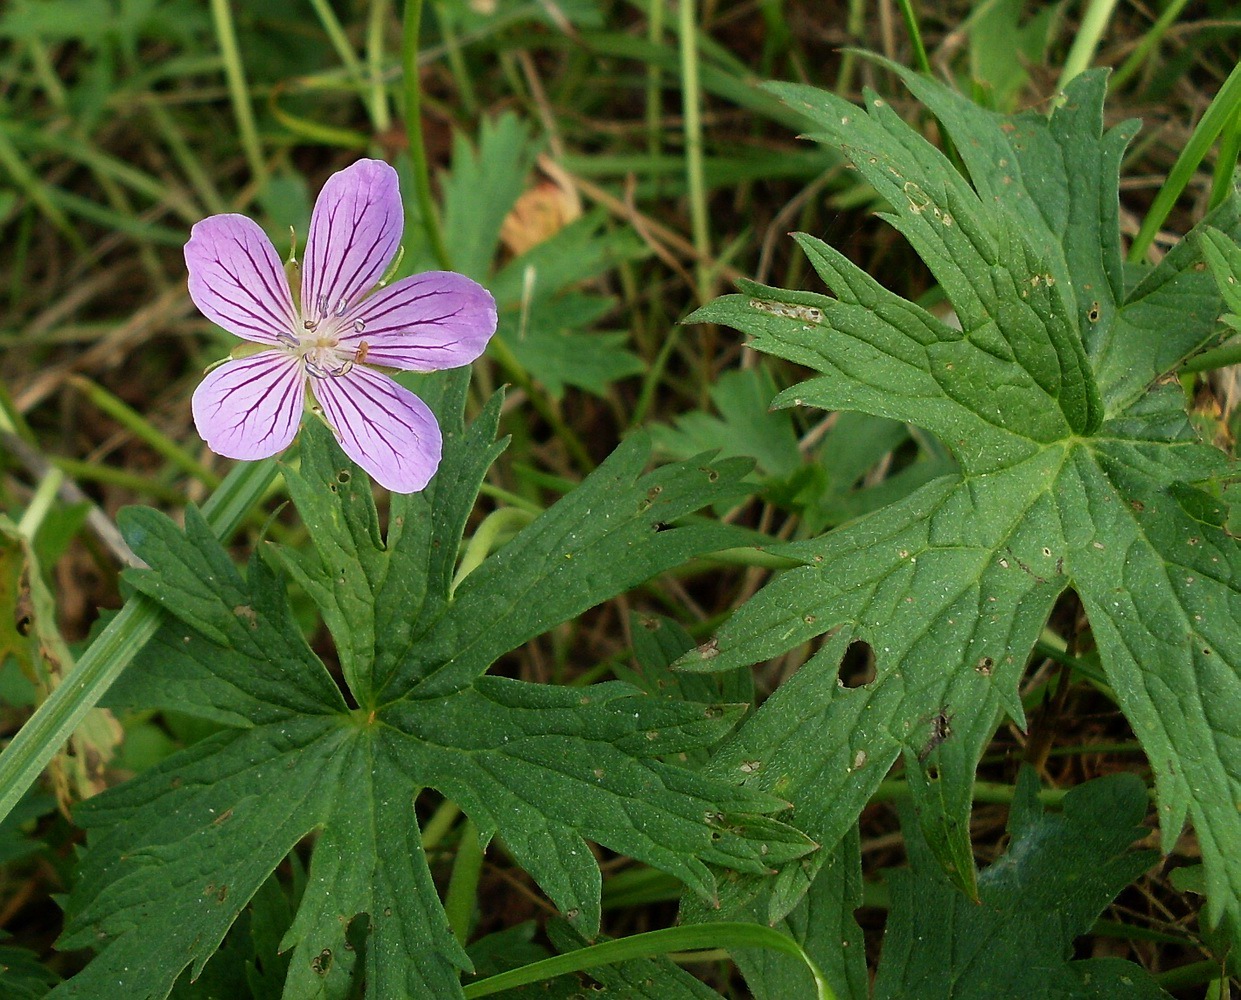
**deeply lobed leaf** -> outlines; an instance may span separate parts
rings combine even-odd
[[[949,131],[969,180],[871,94],[864,109],[804,86],[772,88],[818,123],[892,206],[891,222],[907,236],[947,293],[963,329],[956,330],[880,286],[837,252],[809,235],[797,238],[833,296],[748,285],[695,315],[748,332],[757,348],[807,365],[823,374],[780,395],[776,402],[852,410],[907,421],[934,432],[959,461],[962,472],[933,480],[905,499],[814,540],[775,549],[806,564],[784,574],[740,610],[684,668],[732,669],[827,634],[827,643],[716,755],[712,769],[796,802],[796,822],[824,845],[840,839],[899,752],[930,849],[963,890],[975,892],[968,824],[973,772],[1001,709],[1022,724],[1015,683],[1058,595],[1072,587],[1085,606],[1107,678],[1152,761],[1165,845],[1173,844],[1188,814],[1204,846],[1212,915],[1241,915],[1241,749],[1236,722],[1241,706],[1241,553],[1210,493],[1210,482],[1230,472],[1226,456],[1196,440],[1176,389],[1153,383],[1210,338],[1220,306],[1195,232],[1127,291],[1116,224],[1119,158],[1134,128],[1102,129],[1103,76],[1079,76],[1051,117],[993,115],[932,81],[897,70]],[[840,659],[853,641],[865,641],[875,655],[876,680],[851,690],[835,683]],[[796,902],[814,868],[795,864],[781,873],[768,915],[777,918]],[[1208,220],[1230,230],[1217,238],[1220,263],[1238,230],[1232,200]]]
[[[163,998],[186,966],[197,976],[253,894],[304,837],[316,833],[306,890],[281,947],[291,950],[285,995],[345,999],[366,983],[375,994],[441,998],[460,995],[459,974],[470,962],[451,934],[422,850],[413,800],[428,785],[459,802],[487,840],[497,834],[583,933],[598,930],[600,877],[589,839],[674,874],[706,897],[716,893],[709,862],[759,875],[815,847],[803,833],[764,817],[786,805],[775,797],[665,762],[667,755],[700,754],[732,727],[741,708],[666,700],[619,683],[569,690],[481,676],[497,658],[529,638],[625,588],[733,537],[725,527],[674,523],[705,504],[737,494],[746,463],[693,461],[643,474],[648,448],[639,437],[452,589],[452,574],[463,525],[492,456],[498,398],[466,429],[460,419],[465,381],[453,378],[426,386],[445,418],[445,460],[426,495],[392,502],[385,533],[364,475],[339,455],[315,425],[304,430],[301,468],[287,473],[314,550],[273,550],[322,611],[336,641],[345,685],[359,707],[353,710],[292,619],[283,578],[258,557],[243,578],[192,509],[184,532],[149,510],[129,517],[131,541],[151,566],[131,581],[165,608],[169,621],[116,690],[116,702],[187,711],[225,728],[78,810],[92,838],[69,907],[65,943],[103,949],[85,971],[59,988],[65,996]],[[169,928],[153,945],[149,929],[155,919]]]

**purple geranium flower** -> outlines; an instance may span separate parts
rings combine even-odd
[[[299,305],[295,303],[282,261],[259,225],[236,213],[211,216],[195,225],[185,249],[191,298],[204,315],[231,333],[270,348],[227,361],[210,372],[192,396],[194,423],[212,451],[226,457],[250,461],[275,455],[290,445],[300,424],[308,383],[321,412],[346,454],[388,490],[406,493],[423,489],[440,463],[442,439],[435,417],[423,401],[371,365],[423,372],[467,365],[479,356],[497,327],[494,298],[476,282],[453,272],[425,272],[372,292],[397,251],[404,225],[396,171],[383,161],[363,159],[329,177],[316,202],[305,247]]]

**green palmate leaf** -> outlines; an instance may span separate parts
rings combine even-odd
[[[601,395],[613,381],[642,371],[641,360],[623,347],[629,336],[627,332],[605,332],[592,329],[614,309],[613,299],[572,289],[622,264],[645,256],[648,250],[630,230],[600,232],[606,221],[605,213],[595,212],[573,223],[509,262],[495,277],[491,287],[500,307],[498,332],[523,366],[555,397],[561,397],[569,384]]]
[[[453,170],[441,180],[445,195],[444,233],[453,267],[488,284],[499,306],[498,335],[520,365],[556,399],[571,385],[602,395],[615,380],[641,372],[642,361],[624,346],[629,333],[594,329],[615,307],[612,298],[577,290],[578,285],[650,252],[631,230],[602,231],[607,222],[606,212],[596,211],[572,223],[508,262],[491,279],[488,275],[500,249],[501,227],[527,184],[540,145],[520,119],[510,113],[482,124],[476,149],[460,134],[454,141]]]
[[[444,197],[444,232],[453,267],[481,282],[488,277],[498,244],[503,220],[521,193],[535,160],[539,144],[532,139],[527,125],[516,115],[510,113],[483,122],[476,149],[462,134],[455,134],[451,172],[442,178]]]
[[[353,481],[356,470],[318,425],[303,435],[303,460],[299,471],[286,470],[286,482],[305,523],[313,531],[313,550],[275,549],[283,565],[318,605],[335,640],[346,680],[361,704],[374,705],[375,686],[390,675],[416,639],[444,608],[466,518],[486,471],[504,444],[494,442],[501,399],[497,394],[467,430],[458,417],[444,424],[445,447],[457,453],[460,460],[445,464],[425,492],[391,497],[387,537],[381,535],[378,514],[365,476]],[[462,375],[443,381],[444,411],[461,414],[468,382]]]
[[[617,666],[617,676],[653,694],[671,695],[682,700],[707,703],[753,704],[754,699],[754,682],[751,672],[746,669],[708,675],[672,671],[669,667],[696,644],[685,629],[675,622],[662,616],[631,614],[630,631],[637,670]]]
[[[1211,915],[1241,912],[1241,762],[1234,719],[1241,708],[1241,553],[1203,483],[1229,473],[1227,457],[1195,440],[1176,386],[1151,386],[1157,376],[1206,342],[1221,308],[1194,234],[1126,292],[1116,231],[1117,164],[1131,126],[1102,132],[1103,77],[1083,74],[1048,120],[1028,113],[1009,120],[985,111],[931,81],[902,74],[950,132],[973,184],[872,94],[863,109],[809,88],[781,86],[776,91],[817,122],[892,205],[891,221],[907,236],[948,293],[963,329],[957,330],[883,288],[831,248],[804,234],[797,239],[834,296],[747,286],[695,315],[751,333],[756,348],[808,365],[823,374],[780,395],[777,402],[856,410],[916,424],[935,433],[959,462],[960,472],[936,478],[905,498],[823,537],[776,549],[805,563],[775,580],[682,665],[721,670],[769,657],[827,633],[825,645],[716,755],[711,770],[795,801],[797,824],[825,846],[839,839],[900,753],[929,846],[963,890],[975,892],[967,825],[975,765],[1002,712],[1024,723],[1015,684],[1058,596],[1072,587],[1085,607],[1106,675],[1155,768],[1164,844],[1173,844],[1188,814],[1199,833],[1209,874]],[[876,679],[855,689],[837,685],[838,665],[852,643],[865,642],[875,656]],[[815,866],[798,864],[782,872],[770,901],[773,920],[796,902]],[[1212,221],[1232,227],[1231,202]]]
[[[1140,825],[1148,805],[1145,787],[1134,775],[1117,775],[1095,780],[1070,791],[1063,802],[1063,814],[1044,815],[1037,799],[1038,779],[1028,768],[1022,773],[1009,824],[1011,840],[1007,853],[979,876],[980,906],[960,896],[936,868],[914,824],[905,826],[911,869],[888,873],[893,898],[875,989],[876,1000],[906,998],[973,1000],[1018,996],[1032,1000],[1105,1000],[1116,997],[1157,999],[1169,997],[1139,965],[1120,959],[1070,960],[1074,938],[1088,932],[1096,918],[1119,891],[1156,861],[1155,851],[1129,851],[1132,842],[1146,832]]]
[[[468,958],[452,936],[423,853],[413,800],[427,786],[459,802],[487,841],[496,834],[583,933],[598,929],[600,877],[588,838],[674,875],[707,897],[716,892],[709,864],[759,875],[813,848],[806,835],[764,817],[784,802],[661,760],[711,745],[735,724],[742,707],[658,699],[621,682],[568,690],[481,676],[497,657],[577,612],[728,538],[716,527],[672,524],[693,509],[739,492],[744,463],[688,463],[643,474],[647,448],[638,438],[451,590],[456,551],[483,472],[494,455],[498,398],[467,428],[461,423],[465,378],[456,375],[422,386],[439,410],[445,431],[445,461],[427,493],[392,499],[385,531],[364,475],[338,453],[317,424],[304,429],[301,468],[285,472],[314,544],[311,550],[271,549],[320,609],[335,639],[350,703],[303,637],[289,610],[285,580],[259,555],[242,577],[192,508],[183,531],[149,509],[128,514],[130,541],[153,568],[131,575],[131,584],[165,608],[170,620],[113,691],[113,702],[175,709],[222,725],[222,730],[80,808],[77,818],[92,834],[81,877],[67,907],[66,947],[99,947],[101,954],[62,989],[77,997],[164,997],[185,967],[196,978],[246,905],[298,841],[317,830],[305,891],[279,948],[287,956],[286,997],[372,996],[457,997]]]

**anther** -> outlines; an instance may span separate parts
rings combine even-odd
[[[342,297],[338,302],[334,312],[337,317],[343,316],[347,308],[347,301]]]
[[[365,321],[360,318],[354,320],[353,325],[353,329],[358,332],[362,332],[365,328]]]

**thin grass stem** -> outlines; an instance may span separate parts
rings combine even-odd
[[[457,92],[464,114],[471,119],[477,115],[478,101],[463,54],[463,47],[452,22],[451,17],[445,10],[447,5],[440,3],[437,8],[437,18],[449,67],[457,86]]]
[[[169,151],[194,190],[202,206],[210,213],[219,214],[228,212],[229,208],[214,181],[191,149],[178,125],[159,100],[150,98],[143,103],[143,108],[150,116]]]
[[[662,152],[662,69],[656,64],[652,62],[646,65],[646,90],[645,115],[647,134],[647,152],[653,168],[657,166]],[[660,46],[664,31],[665,0],[648,0],[647,40],[653,46]]]
[[[229,0],[211,0],[210,5],[230,98],[238,128],[241,142],[253,179],[261,185],[266,179],[268,171],[263,155],[255,121]]]
[[[421,26],[422,0],[406,0],[403,19],[402,62],[405,102],[405,116],[408,147],[422,223],[432,250],[439,265],[446,270],[451,270],[451,259],[443,239],[435,204],[432,197],[428,163],[426,157],[421,118],[421,92],[418,65],[418,45]]]
[[[76,481],[99,482],[127,490],[139,496],[147,497],[165,503],[184,505],[188,500],[184,493],[147,477],[107,465],[62,457],[54,457],[49,460],[57,468]]]
[[[932,75],[932,69],[922,36],[917,15],[913,7],[913,0],[897,0],[906,26],[913,49],[914,64],[918,71],[928,76]]]
[[[1221,134],[1219,148],[1213,173],[1211,196],[1207,210],[1212,210],[1221,205],[1236,188],[1235,178],[1239,155],[1241,155],[1241,109],[1238,109],[1227,122]]]
[[[711,257],[704,177],[701,107],[702,98],[699,77],[698,40],[696,28],[696,0],[679,0],[678,12],[680,61],[686,167],[693,244],[697,253],[695,290],[700,304],[710,299],[710,271],[707,263]]]
[[[180,470],[213,489],[220,485],[220,477],[206,468],[191,455],[125,403],[101,386],[81,376],[71,376],[70,383],[96,407],[114,419],[127,430]]]
[[[1098,46],[1116,5],[1116,0],[1088,0],[1082,20],[1064,64],[1056,86],[1057,93],[1062,92],[1069,82],[1089,67],[1093,60]]]
[[[1241,112],[1241,63],[1233,69],[1201,118],[1174,164],[1142,223],[1130,249],[1128,259],[1134,263],[1142,261],[1171,210],[1205,158],[1216,138]]]
[[[43,182],[28,165],[8,134],[12,124],[0,123],[0,167],[8,172],[12,181],[65,237],[77,253],[86,254],[86,246],[84,240],[56,202],[48,185]]]
[[[391,116],[384,73],[384,29],[389,7],[388,0],[370,0],[366,38],[368,82],[370,90],[368,104],[371,118],[377,132],[383,134],[391,128]]]
[[[1114,92],[1124,86],[1146,61],[1187,4],[1189,0],[1172,0],[1144,35],[1134,50],[1112,77],[1109,88]]]
[[[53,466],[40,480],[17,525],[18,530],[24,538],[31,540],[51,509],[54,503],[65,477],[62,471]]]
[[[360,90],[364,88],[366,78],[360,61],[339,20],[327,0],[310,0],[311,5],[317,15],[332,46],[336,52],[349,77],[355,82]]]
[[[817,1000],[835,1000],[836,996],[818,966],[791,937],[773,928],[753,923],[717,922],[706,924],[688,925],[646,932],[586,947],[464,985],[463,994],[467,1000],[492,995],[502,991],[605,965],[636,959],[694,950],[761,948],[777,951],[801,960],[813,977]]]

